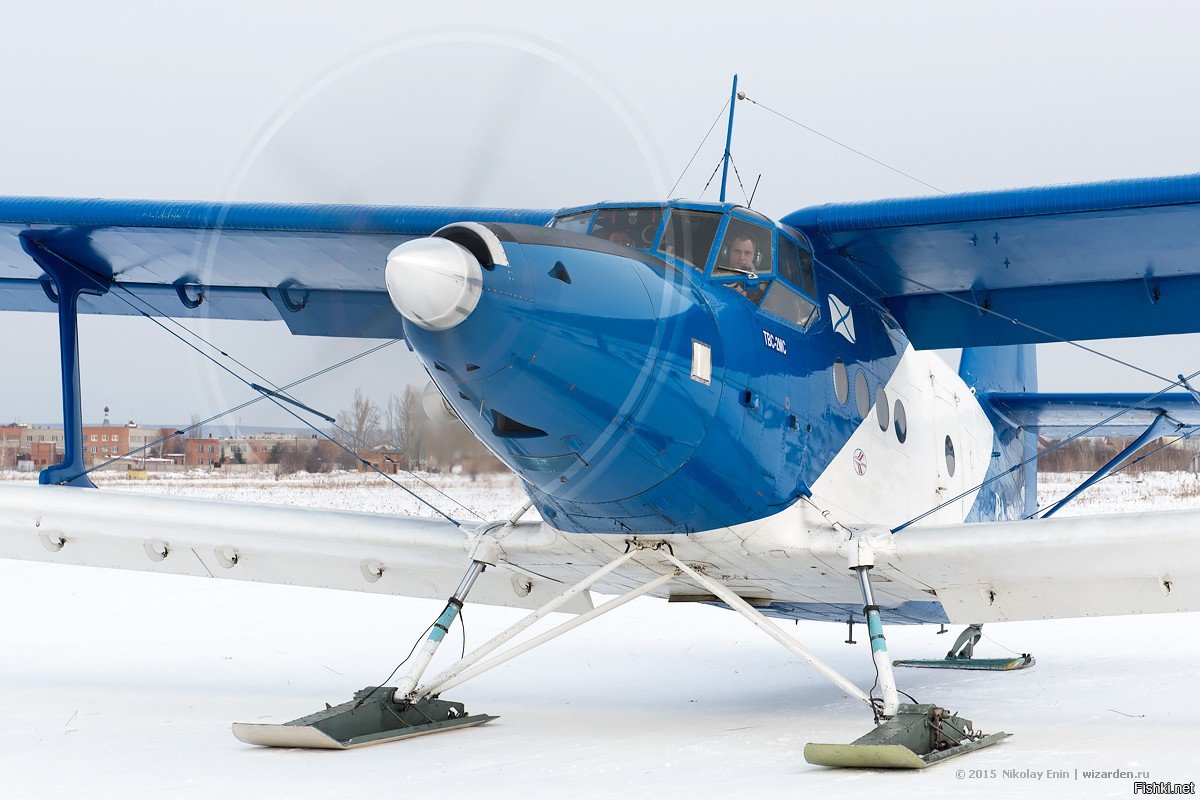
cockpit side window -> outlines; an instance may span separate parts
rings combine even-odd
[[[801,248],[784,236],[779,236],[779,260],[778,264],[779,276],[788,281],[810,297],[816,298],[816,291],[813,273],[813,262],[812,255]]]
[[[559,230],[584,234],[587,232],[593,216],[595,212],[592,210],[589,211],[558,217],[554,221],[552,227]]]
[[[699,270],[704,270],[722,217],[717,213],[672,209],[668,218],[665,231],[658,251],[679,259]]]
[[[789,287],[782,281],[777,280],[772,282],[761,303],[761,309],[787,321],[805,328],[818,316],[817,306]]]
[[[771,231],[736,217],[731,217],[729,221],[713,273],[715,277],[738,275],[757,275],[772,272],[772,252]]]
[[[639,249],[646,249],[651,247],[658,230],[662,215],[662,208],[602,208],[597,211],[596,218],[590,235],[606,239],[611,242]]]
[[[759,305],[762,301],[764,294],[768,287],[770,281],[753,282],[751,281],[741,281],[737,282],[723,283],[722,285],[737,292],[754,304]]]

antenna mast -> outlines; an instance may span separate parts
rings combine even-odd
[[[737,86],[738,76],[735,74],[733,78],[728,121],[727,136],[723,160],[722,177],[719,202],[725,202],[726,196],[727,175],[731,157],[730,152],[734,118],[734,112],[737,99]]]

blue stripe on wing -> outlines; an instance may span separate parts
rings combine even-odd
[[[97,274],[109,276],[172,316],[262,320],[284,319],[294,333],[389,338],[400,336],[400,320],[387,297],[383,279],[387,253],[399,243],[459,221],[543,224],[554,214],[548,210],[406,206],[199,202],[27,197],[0,197],[0,310],[54,311],[56,307],[39,282],[42,272],[21,247],[21,236],[33,237],[62,256]],[[87,313],[131,314],[130,306],[111,296],[82,300],[80,311]],[[174,285],[180,282],[205,285],[206,302],[193,310],[180,301]],[[300,295],[304,297],[303,310],[290,312]]]
[[[1200,206],[1200,174],[931,197],[822,205],[796,211],[782,221],[803,230],[812,239],[819,261],[852,279],[866,294],[886,304],[917,348],[959,347],[1142,336],[1200,331]]]

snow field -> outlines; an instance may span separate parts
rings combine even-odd
[[[1075,778],[1075,770],[1147,771],[1151,780],[1190,781],[1200,778],[1195,752],[1200,702],[1190,684],[1200,647],[1190,635],[1194,614],[988,625],[980,656],[1030,650],[1039,660],[1033,669],[1010,674],[897,670],[900,687],[917,698],[959,711],[987,731],[1004,729],[1016,735],[998,746],[916,773],[852,772],[809,767],[801,755],[806,741],[849,741],[870,730],[870,714],[738,616],[717,608],[638,600],[449,693],[472,711],[501,715],[483,727],[346,752],[265,750],[242,745],[228,731],[231,721],[284,721],[345,700],[358,688],[379,682],[440,610],[442,602],[17,562],[0,562],[6,609],[0,677],[0,798],[252,797],[277,798],[435,797],[855,798],[869,791],[891,799],[970,791],[984,797],[1130,797],[1134,778]],[[102,479],[107,488],[412,514],[416,504],[377,476],[341,474],[280,479],[195,474],[145,481]],[[1146,475],[1141,483],[1105,481],[1071,512],[1198,506],[1193,476]],[[856,629],[857,646],[844,645],[845,627],[802,622],[786,628],[863,688],[874,680],[863,629]],[[507,477],[429,476],[432,483],[488,517],[508,514],[522,502],[518,487]],[[893,627],[886,629],[894,658],[941,656],[957,631]],[[523,612],[467,605],[465,619],[469,643],[477,645]],[[457,656],[461,641],[457,626],[431,669],[438,670]],[[1052,475],[1043,485],[1046,503],[1075,484]],[[1047,770],[1067,771],[1069,778],[1048,778]]]

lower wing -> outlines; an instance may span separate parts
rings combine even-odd
[[[1200,509],[911,528],[895,533],[864,534],[877,562],[871,575],[921,590],[939,599],[950,621],[968,623],[1193,611],[1200,610]],[[849,542],[828,540],[813,547],[828,554],[847,554]]]
[[[362,591],[435,599],[449,597],[461,579],[480,529],[471,530],[438,520],[60,487],[0,485],[0,557],[27,560]],[[1200,610],[1200,510],[907,528],[896,534],[866,530],[853,536],[830,532],[772,540],[769,551],[740,554],[735,563],[720,556],[718,542],[680,536],[673,545],[685,560],[702,557],[716,573],[742,576],[735,584],[778,571],[780,563],[827,565],[825,591],[852,597],[855,584],[846,559],[863,541],[876,555],[872,577],[883,596],[940,601],[951,622],[972,623]],[[503,532],[487,525],[502,550],[495,569],[487,569],[470,595],[474,603],[536,609],[582,577],[620,554],[621,539],[566,537],[539,523],[520,523]],[[672,571],[672,567],[650,550],[629,568],[650,575]],[[803,582],[806,600],[820,593],[807,569],[780,584]],[[580,613],[592,607],[586,591],[560,610]],[[615,576],[601,591],[624,591],[631,575]],[[666,593],[695,593],[698,589],[677,578]],[[797,558],[780,559],[780,547],[789,547]],[[736,538],[719,537],[734,553]],[[774,600],[787,600],[783,586]]]
[[[370,592],[434,599],[450,597],[469,563],[475,533],[442,520],[92,490],[53,486],[0,485],[0,557],[4,558]],[[470,595],[474,603],[536,609],[567,587],[534,571],[503,561],[482,575]],[[539,524],[518,524],[505,538],[505,547],[528,559],[566,549],[557,536]],[[579,613],[592,608],[586,591],[559,610]]]

